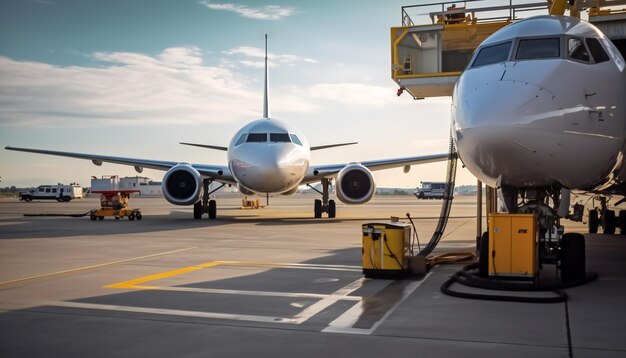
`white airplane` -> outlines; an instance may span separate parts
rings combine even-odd
[[[453,131],[459,157],[470,172],[480,180],[492,187],[500,188],[509,212],[541,211],[546,217],[556,218],[560,206],[562,217],[568,210],[570,189],[600,194],[626,194],[626,75],[624,58],[610,40],[592,24],[568,16],[537,16],[516,22],[501,29],[486,39],[477,49],[454,89],[452,108]],[[614,211],[603,210],[600,222],[597,210],[590,210],[589,231],[595,233],[601,224],[605,233],[614,233],[616,224],[626,233],[626,211],[621,211],[617,222]]]
[[[336,180],[336,194],[338,199],[347,204],[360,204],[368,202],[375,193],[375,183],[371,171],[404,166],[406,173],[411,165],[447,160],[449,154],[440,154],[328,165],[310,165],[310,151],[352,144],[346,143],[309,147],[304,135],[293,126],[270,117],[268,94],[267,35],[265,41],[265,72],[263,118],[251,122],[239,130],[232,139],[228,147],[188,143],[183,144],[225,151],[227,152],[228,165],[213,165],[131,158],[25,148],[7,146],[5,149],[10,150],[69,157],[91,160],[96,166],[106,162],[134,166],[136,171],[140,173],[146,168],[166,171],[162,183],[162,189],[165,199],[174,205],[194,205],[194,219],[200,219],[205,212],[210,219],[216,218],[216,200],[209,200],[209,195],[227,184],[236,185],[242,194],[247,195],[259,194],[266,195],[290,195],[296,192],[299,185],[322,182],[322,200],[316,199],[314,205],[314,216],[319,219],[324,212],[331,218],[336,216],[335,200],[329,200],[329,187],[332,180]],[[223,184],[210,192],[209,185],[214,181]]]

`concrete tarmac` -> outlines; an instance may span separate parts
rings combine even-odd
[[[314,195],[270,199],[272,206],[257,210],[241,209],[239,197],[218,197],[218,220],[193,220],[191,208],[172,206],[160,198],[133,198],[130,206],[141,209],[145,217],[140,221],[59,217],[31,217],[22,214],[81,214],[100,205],[96,197],[65,203],[0,200],[0,357],[146,356],[163,357],[288,357],[379,357],[383,356],[476,357],[626,357],[624,300],[626,296],[626,241],[623,236],[587,235],[587,270],[599,272],[599,280],[567,291],[570,297],[568,303],[540,304],[468,300],[443,295],[438,288],[461,265],[440,265],[424,276],[403,280],[364,279],[361,273],[361,225],[411,213],[414,218],[421,244],[428,242],[437,222],[441,201],[419,201],[409,196],[377,196],[368,204],[356,206],[337,205],[337,219],[312,219]],[[474,250],[476,234],[475,198],[458,196],[455,201],[444,239],[437,252]],[[566,232],[584,232],[584,224],[566,222]]]

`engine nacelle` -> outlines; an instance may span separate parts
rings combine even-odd
[[[347,204],[360,204],[368,202],[373,196],[375,192],[375,182],[371,171],[364,166],[360,164],[353,163],[343,168],[338,174],[336,182],[336,192],[338,199]]]
[[[172,204],[177,205],[191,205],[197,202],[200,198],[202,187],[203,178],[197,170],[188,164],[181,163],[169,169],[163,177],[162,186],[162,191],[166,200]]]

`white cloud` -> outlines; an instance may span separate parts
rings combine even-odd
[[[275,67],[277,63],[291,65],[299,62],[312,63],[317,63],[316,60],[291,54],[278,54],[268,53],[268,58],[270,67]],[[241,55],[255,59],[265,57],[264,49],[255,47],[242,46],[223,51],[224,54],[231,56],[236,56]],[[263,68],[263,62],[244,60],[238,61],[247,66],[256,68]]]
[[[64,125],[69,124],[83,126],[103,125],[190,124],[225,122],[247,120],[258,117],[262,108],[262,89],[251,79],[237,73],[227,66],[220,67],[203,65],[202,53],[196,47],[177,47],[166,49],[156,57],[138,53],[116,52],[98,52],[91,55],[93,59],[103,62],[99,67],[70,66],[64,67],[38,62],[16,61],[0,55],[0,126]],[[303,112],[315,110],[314,106],[302,99],[277,94],[272,100],[272,109],[276,112]]]
[[[264,61],[254,61],[244,60],[240,60],[239,63],[247,67],[262,69],[266,66]],[[268,67],[272,68],[277,66],[273,63],[274,62],[268,61],[268,62]]]
[[[260,20],[279,20],[290,16],[294,13],[294,9],[290,7],[284,7],[273,5],[269,5],[262,7],[253,8],[243,5],[228,3],[213,3],[203,0],[198,2],[212,10],[228,11],[236,13],[243,17]]]
[[[304,93],[314,98],[338,102],[349,105],[355,105],[369,107],[381,107],[387,104],[391,104],[396,100],[396,96],[392,87],[384,87],[371,85],[367,85],[355,83],[326,83],[324,84],[316,84],[304,90]]]

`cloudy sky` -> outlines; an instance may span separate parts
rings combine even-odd
[[[182,141],[226,146],[238,128],[262,115],[263,55],[263,35],[269,35],[271,93],[270,102],[272,116],[300,127],[311,145],[356,141],[359,145],[313,152],[313,163],[335,163],[446,152],[448,144],[450,98],[413,101],[408,94],[396,98],[397,86],[390,77],[389,27],[400,25],[402,1],[244,1],[230,2],[199,0],[119,0],[97,1],[75,0],[4,0],[0,2],[0,146],[16,146],[208,164],[226,164],[225,153],[177,144]],[[0,150],[0,186],[26,186],[62,182],[77,182],[87,186],[91,175],[135,175],[132,168],[110,164],[97,167],[86,161]],[[408,175],[399,168],[375,173],[379,187],[416,187],[420,182],[445,179],[445,163],[415,166]],[[476,181],[466,170],[459,170],[459,184],[472,184]],[[144,174],[159,181],[164,172],[145,170]]]

